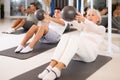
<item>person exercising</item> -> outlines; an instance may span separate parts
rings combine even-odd
[[[23,27],[25,31],[28,31],[33,24],[37,25],[38,21],[34,16],[34,12],[36,11],[36,4],[34,3],[30,3],[30,9],[26,9],[22,6],[20,7],[22,8],[20,8],[22,12],[27,13],[27,19],[17,18],[15,22],[13,24],[10,30],[9,30],[5,33],[11,34],[9,33],[13,33],[18,29],[22,27]]]
[[[18,46],[15,51],[17,53],[27,53],[32,51],[35,44],[39,41],[43,43],[57,43],[60,39],[63,33],[66,28],[66,24],[67,25],[65,21],[62,19],[61,18],[61,13],[60,9],[56,8],[55,11],[55,17],[50,17],[49,14],[44,14],[44,18],[45,17],[41,22],[41,25],[40,26],[34,25],[29,29],[22,41]],[[31,42],[25,47],[25,46],[27,42],[34,34],[35,34],[35,35]]]
[[[81,29],[82,31],[77,35],[73,35],[75,34],[71,35],[67,34],[63,35],[60,41],[55,50],[51,59],[51,61],[50,63],[43,72],[38,75],[38,79],[39,78],[43,80],[55,80],[55,79],[60,77],[61,75],[61,70],[67,67],[70,62],[72,59],[80,61],[88,62],[92,62],[95,61],[99,52],[98,51],[99,44],[101,43],[105,34],[105,27],[103,26],[98,26],[97,24],[101,21],[101,17],[99,11],[98,11],[94,9],[89,9],[87,12],[86,18],[80,13],[78,12],[75,18],[78,22],[81,22],[79,27],[77,28],[83,28]],[[73,64],[72,66],[74,66]]]

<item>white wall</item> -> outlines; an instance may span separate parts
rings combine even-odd
[[[5,7],[4,5],[5,11],[4,9],[5,13],[5,18],[9,18],[10,16],[10,0],[4,0],[4,3]]]

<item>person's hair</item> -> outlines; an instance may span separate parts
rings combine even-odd
[[[62,9],[58,7],[55,7],[54,10],[56,9],[61,11]]]
[[[88,8],[89,10],[90,8],[89,7],[85,7],[84,10],[84,14],[82,15],[86,16]]]
[[[35,2],[31,2],[33,3],[30,3],[30,5],[34,5],[36,7],[37,6]]]
[[[118,1],[115,6],[116,7],[120,6],[120,3]]]
[[[89,8],[90,7],[85,7],[84,9],[85,13]]]
[[[101,11],[105,9],[109,9],[106,7],[102,8],[98,8],[99,11]]]
[[[102,17],[101,19],[101,15],[99,11],[95,9],[90,9],[87,11],[87,15],[92,12],[93,12],[98,16],[99,20],[98,24],[101,23]]]

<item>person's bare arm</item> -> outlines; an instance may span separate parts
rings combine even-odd
[[[30,9],[25,9],[22,5],[21,10],[23,12],[29,14],[29,13],[33,13],[35,12]]]
[[[48,19],[55,22],[64,26],[65,24],[65,22],[63,20],[56,18],[51,17],[47,14],[43,15]]]

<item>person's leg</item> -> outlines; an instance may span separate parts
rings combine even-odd
[[[36,44],[38,40],[46,34],[47,34],[47,33],[49,29],[47,26],[43,26],[39,27],[39,28],[35,36],[28,46],[32,48],[33,48],[35,44]]]
[[[25,22],[26,21],[20,18],[16,19],[17,20],[13,23],[12,27],[5,33],[11,34],[15,32],[18,28],[22,27],[22,24],[23,26]]]
[[[56,48],[55,53],[53,55],[52,59],[54,59],[58,61],[61,63],[61,62],[64,63],[65,66],[64,67],[67,67],[68,64],[69,64],[70,61],[71,61],[72,57],[74,56],[79,48],[79,41],[80,41],[80,39],[79,36],[76,35],[71,35],[71,36],[69,36],[68,40],[66,40],[66,43],[65,40],[63,40],[63,42],[60,41],[60,44],[58,44],[57,48]],[[58,55],[60,56],[59,59],[57,59],[58,57],[57,57]],[[67,36],[64,36],[64,38],[63,39],[65,39]],[[64,44],[66,44],[65,46]],[[64,43],[65,42],[65,43]],[[60,70],[61,70],[61,69]]]
[[[22,50],[21,53],[27,53],[33,50],[34,45],[38,42],[36,41],[40,41],[38,40],[42,37],[48,32],[49,28],[46,26],[40,26],[37,31],[34,37],[27,47]],[[23,46],[29,38],[27,38],[32,36],[33,35],[29,36],[26,36],[26,37],[22,43]],[[29,35],[29,33],[30,35],[29,30],[27,34]]]
[[[16,30],[20,28],[23,27],[24,23],[25,25],[25,20],[23,18],[19,23],[19,24],[14,27],[15,31]]]
[[[43,79],[44,80],[53,80],[58,77],[60,77],[61,73],[61,71],[64,67],[68,67],[67,66],[73,57],[76,53],[79,48],[78,46],[79,44],[79,40],[78,36],[71,36],[68,41],[66,46],[65,47],[65,48],[62,55],[61,56],[58,62],[52,69]],[[59,56],[60,53],[54,53],[57,55],[58,54]]]
[[[28,31],[25,36],[21,43],[22,46],[25,46],[28,40],[38,31],[39,27],[35,25],[33,25]]]
[[[15,52],[17,53],[21,51],[24,47],[29,39],[35,34],[33,33],[36,33],[38,29],[38,26],[34,25],[28,30],[28,31],[20,44],[16,49]]]
[[[13,22],[12,28],[15,28],[22,20],[22,18],[17,18],[14,23]]]
[[[66,47],[68,44],[70,37],[70,35],[68,34],[64,34],[61,38],[61,39],[57,46],[51,59],[54,60],[59,61],[63,54],[66,48]]]
[[[58,62],[61,58],[63,56],[64,52],[65,51],[68,44],[71,36],[67,34],[64,34],[61,39],[55,50],[52,58],[50,59],[52,59],[49,65],[50,66],[53,68],[53,67],[57,65],[57,66],[59,69],[60,70],[66,65],[62,64],[64,63]],[[47,73],[46,68],[42,73],[38,75],[39,78],[43,78],[48,72]]]
[[[42,79],[43,78],[47,75],[45,74],[48,74],[50,71],[45,70],[50,66],[53,67],[51,69],[58,64],[59,59],[61,58],[62,54],[63,53],[65,48],[67,44],[69,39],[69,35],[65,34],[61,37],[61,39],[55,50],[52,58],[50,59],[52,59],[49,65],[43,72],[38,75],[38,78]]]

